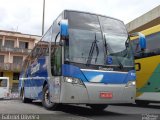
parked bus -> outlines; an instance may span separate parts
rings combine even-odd
[[[151,102],[160,102],[160,25],[155,25],[157,26],[152,27],[141,32],[141,33],[145,35],[145,41],[146,47],[143,49],[142,50],[139,44],[139,38],[136,37],[132,38],[132,43],[134,51],[135,56],[136,72],[136,80],[137,92],[136,103],[139,105],[147,105]]]
[[[23,66],[23,70],[20,76],[19,88],[20,94],[23,102],[30,102],[36,99],[42,100],[43,106],[48,109],[52,109],[57,108],[59,104],[85,104],[96,110],[102,110],[106,108],[108,104],[119,103],[130,103],[134,102],[135,96],[135,78],[134,61],[131,47],[127,31],[123,22],[117,19],[96,14],[84,12],[64,10],[59,16],[53,23],[49,29],[42,38],[35,46],[31,53],[26,59]]]
[[[0,77],[0,98],[5,98],[9,97],[9,78],[7,77]]]

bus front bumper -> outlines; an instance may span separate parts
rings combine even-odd
[[[135,86],[127,86],[126,88],[126,84],[112,84],[94,83],[84,83],[84,85],[74,84],[63,82],[61,88],[60,103],[69,103],[86,104],[112,104],[129,103],[134,103],[136,91]]]

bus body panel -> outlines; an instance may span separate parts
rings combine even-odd
[[[21,87],[24,88],[24,92],[26,93],[24,93],[26,98],[37,99],[42,99],[42,94],[43,84],[45,80],[43,80],[43,78],[38,79],[32,78],[34,79],[28,79],[24,80],[24,86]]]
[[[62,82],[61,89],[60,103],[82,103],[84,104],[89,103],[89,99],[86,87],[82,85],[70,84],[71,83]]]
[[[54,77],[50,77],[50,81],[49,79],[48,82],[49,90],[53,92],[50,93],[50,101],[51,101],[55,103],[60,103],[60,97],[62,89],[62,76],[56,76]]]
[[[21,75],[19,82],[19,92],[21,92],[23,88],[24,90],[24,96],[27,98],[36,99],[41,100],[42,98],[42,92],[43,86],[46,80],[46,82],[47,82],[49,78],[48,77],[47,65],[47,61],[48,57],[41,57],[39,58],[38,58],[29,66],[28,67],[26,75],[28,77],[22,77]],[[23,73],[22,74],[23,76]]]
[[[136,94],[136,100],[156,101],[160,101],[160,93],[159,95],[160,89],[160,50],[160,29],[160,25],[155,25],[157,26],[154,26],[141,32],[142,33],[144,34],[146,39],[147,45],[147,47],[143,54],[139,54],[140,51],[137,51],[136,50],[138,50],[138,41],[137,37],[132,38],[131,41],[135,49],[135,57],[136,57],[135,61],[136,75],[136,87],[137,85]]]
[[[160,100],[160,96],[159,92],[143,92],[143,93],[137,96],[136,99],[137,100],[150,101],[155,102],[159,102]]]
[[[91,69],[81,69],[78,67],[71,65],[64,64],[63,66],[62,64],[62,75],[64,76],[76,78],[80,79],[84,82],[93,82],[97,83],[114,84],[125,84],[129,81],[134,81],[136,77],[135,74],[135,70],[132,70],[128,72],[112,71],[93,70]]]
[[[129,81],[135,80],[135,71],[125,72],[106,71],[96,70],[85,69],[81,70],[81,69],[72,65],[63,65],[63,71],[62,73],[63,75],[61,83],[61,90],[60,103],[79,103],[98,104],[113,103],[130,103],[134,102],[135,92],[135,86],[130,87],[126,87],[126,83]],[[84,83],[83,85],[67,83],[65,82],[64,77],[66,77],[76,78],[80,80]],[[113,94],[113,98],[111,99],[103,99],[99,97],[101,92],[110,92]],[[102,76],[106,76],[104,78],[100,77]],[[120,77],[116,77],[119,76],[116,74],[119,74]],[[53,102],[59,102],[54,100]],[[114,74],[116,75],[111,75]]]
[[[125,84],[117,85],[111,84],[105,85],[107,84],[97,83],[85,83],[85,86],[75,85],[74,84],[62,83],[62,91],[61,96],[60,103],[74,103],[95,104],[110,104],[115,103],[113,104],[120,103],[133,103],[135,98],[135,87],[125,87]],[[113,96],[111,97],[113,98],[101,98],[100,95],[101,92],[111,92]]]
[[[135,99],[140,100],[149,100],[151,101],[154,100],[152,101],[156,100],[154,101],[160,100],[158,96],[156,94],[158,94],[155,92],[160,92],[160,79],[159,81],[160,75],[160,56],[154,56],[152,57],[145,58],[139,59],[138,58],[135,62],[140,64],[141,65],[141,69],[136,73],[137,75],[137,98]],[[157,96],[156,97],[152,97],[155,95]],[[153,96],[152,94],[153,92]]]
[[[42,91],[45,80],[49,86],[50,91],[52,91],[51,96],[51,101],[57,103],[86,103],[91,104],[95,103],[96,104],[101,103],[99,104],[110,103],[121,103],[129,103],[133,102],[135,93],[135,86],[131,87],[125,87],[128,81],[130,81],[135,80],[135,76],[134,71],[126,72],[105,71],[97,70],[96,71],[92,70],[81,70],[80,68],[76,67],[77,70],[74,69],[74,66],[71,66],[70,69],[64,67],[63,70],[63,76],[47,77],[43,77],[39,74],[38,70],[33,74],[37,75],[34,77],[30,77],[23,79],[24,81],[24,85],[25,97],[28,98],[42,100]],[[84,86],[80,85],[72,84],[64,82],[64,77],[66,76],[67,77],[71,77],[78,78],[84,82]],[[113,99],[103,99],[99,98],[100,91],[101,92],[108,92],[106,91],[114,93],[113,94]],[[95,80],[100,82],[96,83],[91,83],[95,81],[91,81],[94,79],[99,79],[98,75],[108,76],[107,81],[105,77],[100,81],[98,80]],[[47,72],[47,69],[39,69],[42,73],[43,73]],[[35,66],[40,63],[40,64],[39,68],[45,64],[41,64],[41,62],[37,62],[34,66]],[[117,74],[120,74],[120,77],[117,77]],[[69,71],[69,73],[66,73],[65,70]],[[110,74],[115,74],[116,75],[112,75]],[[109,77],[110,75],[112,76],[113,77]],[[46,58],[43,59],[47,59],[47,56]],[[22,83],[21,79],[20,80]]]

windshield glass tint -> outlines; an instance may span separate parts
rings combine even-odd
[[[70,52],[66,51],[66,60],[68,59],[70,61],[80,63],[85,63],[86,65],[89,55],[90,50],[91,52],[91,46],[93,47],[92,45],[95,40],[95,35],[97,40],[96,45],[97,43],[97,49],[96,46],[93,48],[93,52],[91,62],[90,64],[95,64],[104,65],[104,53],[102,37],[100,32],[96,32],[85,30],[74,29],[70,29],[69,32],[70,33],[69,40],[69,51]]]
[[[125,49],[126,49],[125,45],[126,39],[127,41],[127,36],[125,35],[119,35],[109,34],[105,34],[105,39],[108,46],[108,49],[112,49],[110,51],[110,53],[115,53],[123,51]]]
[[[100,16],[99,18],[101,26],[105,39],[107,46],[107,55],[111,60],[112,58],[112,63],[110,63],[109,64],[118,65],[122,64],[124,66],[133,66],[133,58],[131,46],[129,44],[128,38],[128,34],[126,30],[125,26],[123,22],[115,19]],[[126,41],[128,45],[126,47]]]
[[[127,35],[127,32],[125,26],[123,22],[112,18],[104,17],[99,17],[100,22],[102,27],[103,32],[105,33],[109,33],[113,34],[111,33],[118,34],[123,34]]]
[[[118,66],[122,64],[128,66],[133,66],[133,59],[130,46],[126,46],[126,42],[128,37],[128,34],[125,28],[125,26],[123,22],[119,20],[107,17],[100,16],[93,14],[79,12],[75,12],[71,11],[66,13],[67,18],[69,23],[69,39],[68,43],[66,40],[65,53],[65,59],[66,61],[89,64],[104,65],[116,65]],[[92,45],[95,39],[95,34],[97,39],[96,46],[98,46],[99,47],[94,47]],[[90,57],[89,53],[91,52],[91,51],[92,46],[93,48],[93,51]],[[113,60],[109,62],[108,64],[107,60]],[[91,60],[88,58],[91,57]],[[106,41],[106,46],[105,44]],[[107,57],[109,56],[110,58]]]
[[[107,46],[107,55],[111,57],[113,61],[112,64],[117,65],[122,64],[124,66],[133,66],[133,54],[130,43],[129,42],[127,38],[127,36],[123,35],[117,35],[105,34],[105,38]],[[127,43],[128,45],[128,46],[126,45]]]
[[[7,87],[7,79],[0,79],[0,87]]]
[[[96,31],[100,31],[100,27],[98,19],[99,18],[95,15],[89,14],[77,12],[67,12],[67,16],[69,20],[69,27],[73,29],[80,29],[87,30]]]

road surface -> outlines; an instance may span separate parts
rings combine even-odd
[[[19,100],[0,100],[0,112],[1,114],[0,119],[5,119],[8,117],[7,116],[13,119],[17,117],[18,117],[19,120],[22,117],[24,120],[26,116],[19,116],[22,115],[32,115],[32,117],[30,117],[31,120],[33,116],[33,115],[37,115],[35,119],[44,120],[42,119],[64,120],[151,120],[151,118],[154,118],[154,120],[160,120],[160,104],[150,104],[149,106],[145,107],[139,107],[135,105],[110,105],[102,112],[93,111],[93,110],[88,107],[84,106],[74,105],[65,105],[61,106],[58,110],[55,111],[47,110],[44,108],[43,108],[41,103],[39,102],[27,103],[23,103]],[[145,118],[147,119],[142,119]]]

